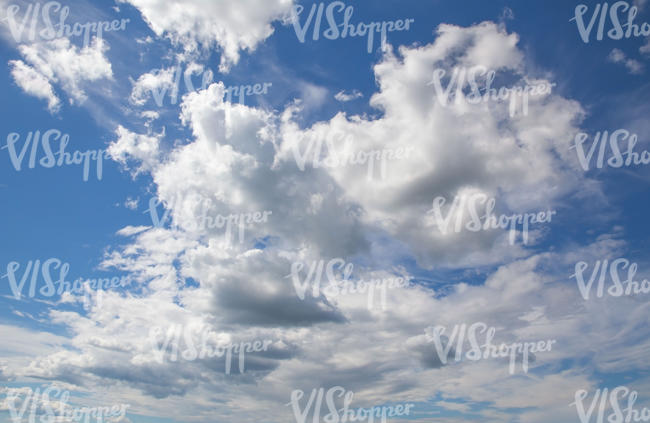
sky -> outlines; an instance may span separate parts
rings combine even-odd
[[[0,0],[0,199],[0,422],[75,421],[94,421],[100,407],[115,408],[103,421],[115,423],[186,422],[343,423],[346,411],[412,404],[405,412],[373,418],[375,422],[570,422],[621,421],[633,411],[650,416],[649,331],[649,249],[650,119],[650,4],[645,0],[618,1],[386,0],[375,1],[229,0],[172,0],[44,1]],[[512,354],[470,354],[473,336],[482,346],[491,332],[494,346],[536,343],[536,351],[512,348]]]

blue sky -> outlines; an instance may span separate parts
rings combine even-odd
[[[66,151],[107,150],[101,181],[93,169],[87,182],[79,165],[28,168],[29,149],[19,172],[13,167],[8,148],[0,149],[0,193],[5,200],[0,221],[0,277],[16,261],[20,278],[28,263],[56,258],[70,266],[67,280],[130,277],[132,284],[105,292],[89,309],[74,295],[14,299],[8,276],[0,279],[0,326],[6,345],[0,345],[0,395],[21,387],[60,386],[73,393],[79,405],[131,404],[122,421],[295,421],[288,403],[292,391],[341,386],[354,393],[353,408],[412,402],[417,405],[406,421],[580,421],[572,404],[576,390],[626,386],[640,394],[636,405],[650,404],[647,356],[647,294],[583,299],[572,275],[577,262],[595,263],[623,258],[638,265],[637,281],[648,276],[648,165],[582,170],[573,143],[577,133],[588,133],[588,147],[598,132],[623,129],[638,136],[637,153],[649,149],[650,37],[592,39],[584,44],[573,16],[580,2],[391,0],[343,2],[354,9],[351,23],[415,19],[409,30],[389,33],[384,51],[376,37],[372,54],[366,51],[366,37],[313,40],[311,28],[302,44],[289,18],[294,6],[302,4],[301,25],[314,2],[294,0],[135,1],[70,2],[68,24],[129,19],[124,30],[110,31],[87,47],[80,36],[55,40],[14,39],[6,17],[12,4],[24,11],[32,2],[0,0],[0,55],[3,59],[0,148],[12,132],[19,134],[18,149],[30,133],[55,129],[71,137]],[[499,342],[558,339],[553,351],[536,356],[528,373],[508,374],[508,365],[498,360],[441,364],[424,328],[475,322],[496,326]],[[274,339],[269,351],[250,356],[247,373],[224,375],[219,360],[193,360],[159,365],[152,361],[151,326],[200,328],[219,340]],[[551,95],[531,100],[528,115],[509,116],[506,102],[441,106],[429,81],[434,70],[476,66],[496,70],[495,86],[518,87],[531,81],[554,83]],[[531,225],[529,242],[509,244],[507,230],[443,233],[427,217],[434,198],[479,194],[495,199],[497,213],[511,214],[556,210],[551,223]],[[353,281],[401,275],[411,282],[408,288],[389,290],[386,309],[368,308],[363,294],[298,298],[292,282],[292,264],[336,260],[354,264]],[[355,151],[412,147],[417,153],[404,159],[387,160],[387,177],[366,178],[366,166],[299,168],[295,152],[338,133],[352,141]],[[249,225],[224,246],[224,228],[193,228],[203,213],[222,216],[270,211],[268,220]],[[246,96],[243,104],[222,100],[225,88],[268,83],[267,93]],[[154,226],[148,207],[152,198],[167,204],[176,225]],[[180,77],[178,101],[171,100],[176,69],[194,69],[191,91]],[[644,1],[629,2],[639,10],[634,23],[650,22],[650,7]],[[0,402],[0,421],[10,421],[8,401]],[[211,71],[215,84],[201,90],[201,78]],[[156,104],[154,90],[166,90],[162,104]],[[589,1],[586,20],[599,2]],[[39,274],[37,289],[46,283]]]

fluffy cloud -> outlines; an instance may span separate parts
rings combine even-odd
[[[176,67],[157,69],[141,75],[136,81],[132,81],[133,86],[130,98],[131,103],[140,106],[144,106],[151,97],[158,107],[162,107],[166,102],[172,105],[176,105],[181,94],[181,85],[185,86],[189,93],[195,90],[194,83],[191,76],[197,74],[202,76],[201,86],[196,89],[204,89],[212,83],[214,76],[211,70],[206,70],[203,65],[193,62],[189,62],[184,68],[180,62]]]
[[[199,0],[193,0],[180,3],[164,0],[119,0],[123,2],[127,2],[138,8],[151,28],[158,36],[169,35],[172,40],[183,45],[187,51],[193,52],[201,45],[208,47],[216,44],[222,49],[221,70],[227,70],[229,66],[239,60],[241,50],[251,51],[273,33],[272,22],[286,19],[293,5],[293,0],[218,0],[207,2]]]
[[[162,69],[141,75],[133,84],[133,88],[130,99],[132,103],[141,106],[145,104],[149,97],[149,96],[154,95],[156,100],[161,107],[162,105],[163,97],[169,90],[171,95],[174,88],[174,68],[170,68],[166,69]]]
[[[19,86],[28,94],[47,101],[48,103],[48,110],[52,113],[58,112],[60,105],[60,101],[48,79],[43,75],[31,67],[20,60],[8,62],[12,68],[11,73],[15,83]]]
[[[116,131],[117,140],[111,143],[107,151],[115,161],[119,162],[126,165],[128,160],[136,160],[138,164],[136,166],[136,173],[145,170],[150,170],[157,161],[159,154],[159,145],[160,141],[158,137],[133,133],[120,125]]]
[[[630,368],[647,368],[642,352],[648,348],[647,342],[640,342],[646,331],[632,324],[645,307],[634,299],[610,298],[584,303],[574,283],[553,282],[564,275],[545,271],[561,263],[567,281],[572,258],[565,253],[541,255],[500,267],[482,286],[457,285],[447,296],[436,298],[436,292],[416,285],[389,291],[387,311],[367,308],[367,293],[350,294],[327,300],[349,323],[334,321],[311,328],[295,326],[302,311],[325,299],[310,299],[303,306],[291,307],[290,283],[281,277],[269,278],[276,267],[280,275],[285,264],[271,253],[255,249],[233,260],[213,245],[192,246],[164,236],[144,233],[138,236],[132,258],[139,251],[138,268],[142,271],[153,265],[176,261],[168,254],[182,251],[182,277],[201,281],[201,286],[192,288],[178,284],[176,271],[168,265],[166,271],[143,275],[145,295],[121,297],[110,293],[85,319],[68,312],[51,312],[54,323],[67,325],[73,333],[72,349],[34,360],[22,373],[36,377],[92,385],[100,383],[118,388],[132,399],[136,409],[154,398],[183,396],[183,417],[190,408],[198,420],[210,417],[201,397],[217,390],[226,401],[228,411],[243,421],[254,421],[263,409],[277,420],[289,418],[285,405],[292,390],[341,385],[355,393],[354,407],[382,404],[388,398],[395,402],[425,402],[436,392],[468,403],[489,403],[489,410],[468,413],[487,418],[490,413],[522,408],[522,421],[542,421],[543,416],[571,415],[566,405],[572,401],[575,390],[596,386],[587,369],[578,364],[589,358],[599,370],[606,370],[620,354]],[[538,355],[528,374],[508,375],[508,362],[497,359],[429,364],[436,354],[432,344],[422,340],[425,329],[432,324],[448,326],[481,321],[498,329],[494,342],[557,340],[551,352]],[[234,340],[274,339],[268,354],[251,355],[244,374],[224,375],[223,360],[203,360],[157,363],[154,358],[151,327],[168,327],[175,324],[209,328],[215,339]],[[616,240],[604,240],[574,253],[587,261],[605,252],[614,257],[623,246]],[[578,335],[588,328],[595,334],[588,350]],[[581,369],[563,370],[563,365],[568,359]],[[536,396],[525,395],[525,387],[536,389]],[[175,407],[156,404],[177,416]],[[235,275],[245,268],[248,281]],[[225,410],[211,411],[225,417]],[[631,329],[620,334],[621,326]]]
[[[440,104],[432,87],[428,85],[434,69],[442,68],[451,76],[454,67],[470,68],[480,65],[515,77],[506,86],[524,85],[524,78],[533,79],[522,70],[522,56],[516,46],[517,37],[500,30],[495,24],[485,23],[469,28],[441,25],[436,42],[419,48],[400,48],[399,55],[389,53],[374,69],[380,89],[371,99],[371,104],[383,111],[383,118],[372,120],[339,114],[329,121],[301,131],[290,119],[283,125],[283,139],[278,156],[281,160],[292,161],[297,153],[310,155],[315,141],[323,141],[323,162],[330,156],[410,147],[413,152],[407,159],[386,161],[386,178],[381,178],[378,160],[374,165],[374,178],[369,179],[370,165],[344,166],[313,171],[327,173],[363,211],[362,221],[406,243],[421,265],[430,266],[435,262],[450,265],[483,265],[526,254],[521,245],[509,246],[503,233],[488,232],[443,234],[426,218],[435,197],[443,196],[449,205],[458,194],[478,193],[497,198],[497,214],[551,209],[565,195],[576,190],[584,181],[570,146],[583,112],[578,104],[554,94],[540,98],[531,98],[528,114],[509,117],[508,102],[489,101],[476,104],[450,102],[446,107]]]
[[[583,115],[580,105],[556,94],[531,99],[528,114],[509,117],[508,103],[493,101],[477,104],[454,102],[442,107],[428,83],[434,69],[481,65],[508,75],[508,86],[543,77],[528,74],[515,36],[488,22],[468,28],[442,25],[434,42],[420,47],[401,47],[397,53],[388,51],[374,69],[379,88],[370,103],[383,113],[375,119],[341,114],[306,128],[297,124],[300,107],[294,104],[279,113],[224,102],[224,84],[216,84],[183,97],[180,118],[193,138],[164,152],[157,137],[138,135],[120,126],[109,150],[118,162],[135,162],[137,169],[151,174],[156,197],[170,213],[172,227],[125,227],[117,233],[131,238],[122,246],[108,249],[102,266],[128,272],[137,283],[128,293],[109,292],[85,315],[57,309],[49,317],[72,332],[71,348],[54,353],[31,353],[29,365],[15,367],[19,376],[114,388],[114,395],[128,395],[135,408],[188,420],[286,421],[292,412],[286,406],[292,390],[341,385],[355,393],[353,407],[383,404],[387,401],[425,403],[438,394],[446,401],[488,405],[474,414],[483,421],[507,421],[516,413],[521,421],[565,421],[576,416],[568,406],[576,390],[595,386],[595,371],[619,368],[621,354],[631,368],[648,368],[641,351],[647,350],[647,330],[637,323],[645,305],[632,298],[607,298],[584,302],[570,276],[575,261],[614,257],[626,247],[614,234],[589,244],[541,254],[520,245],[507,245],[503,231],[443,236],[432,230],[425,217],[434,197],[476,192],[496,197],[503,211],[527,211],[559,206],[564,197],[588,186],[587,195],[598,195],[599,187],[583,177],[570,145]],[[423,268],[444,265],[464,270],[480,264],[495,266],[473,280],[430,285],[414,284],[389,291],[386,310],[368,306],[369,291],[335,296],[308,294],[300,301],[291,278],[292,264],[342,256],[356,266],[352,280],[401,275],[411,279],[403,260],[414,258]],[[498,329],[497,342],[556,339],[553,351],[537,356],[528,374],[508,375],[508,363],[498,360],[444,364],[424,337],[427,326],[483,322]],[[250,356],[250,370],[225,376],[221,359],[157,363],[152,328],[176,325],[206,329],[211,341],[274,340],[269,353]],[[368,179],[368,166],[315,167],[309,155],[301,171],[300,157],[315,139],[326,146],[319,158],[325,160],[335,152],[411,147],[417,154],[385,164],[388,178],[379,178],[381,167]],[[226,216],[271,210],[269,220],[240,229],[226,225],[196,228],[205,216]],[[160,33],[176,18],[170,10],[152,11],[157,2],[136,2]],[[581,336],[589,328],[595,335],[588,351]],[[177,16],[199,14],[191,6]],[[336,145],[340,138],[354,140],[353,144]],[[566,362],[575,363],[574,370],[565,370]],[[593,369],[581,364],[593,359]],[[544,238],[541,232],[531,242]]]
[[[91,45],[81,49],[71,44],[67,38],[61,38],[52,41],[19,46],[19,51],[25,60],[10,61],[13,79],[26,93],[48,101],[48,108],[52,113],[58,110],[60,101],[55,93],[54,86],[58,84],[68,96],[71,104],[84,102],[87,97],[83,87],[86,83],[108,78],[112,78],[112,67],[104,55],[108,48],[104,41],[96,38]]]

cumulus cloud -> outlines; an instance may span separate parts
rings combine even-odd
[[[159,145],[160,141],[158,137],[134,133],[125,128],[120,125],[116,131],[117,139],[109,145],[107,151],[114,160],[126,165],[129,160],[137,160],[136,173],[145,170],[150,170],[157,159],[159,154]]]
[[[119,387],[113,395],[128,395],[134,407],[188,420],[284,421],[291,418],[287,403],[293,390],[342,385],[355,393],[353,406],[370,406],[393,402],[427,402],[435,392],[446,400],[490,404],[475,414],[482,421],[508,421],[516,413],[521,421],[565,421],[575,414],[567,407],[577,389],[595,386],[594,372],[621,365],[620,353],[631,368],[647,369],[647,329],[635,323],[646,307],[631,297],[584,302],[570,274],[575,261],[614,256],[626,247],[616,236],[603,237],[590,244],[542,254],[521,245],[507,245],[504,231],[444,235],[435,231],[425,217],[434,197],[476,192],[496,197],[502,211],[525,211],[560,206],[563,198],[588,186],[586,195],[596,195],[600,189],[584,177],[570,145],[584,114],[579,104],[556,93],[530,100],[528,114],[510,117],[507,102],[440,104],[429,82],[434,69],[481,65],[506,75],[508,86],[545,78],[529,74],[516,36],[489,22],[466,28],[441,24],[435,42],[387,52],[374,68],[378,89],[369,102],[382,113],[379,117],[337,115],[304,128],[298,124],[300,104],[292,104],[278,113],[223,101],[225,87],[220,82],[183,97],[180,119],[192,134],[188,142],[161,149],[162,137],[136,134],[120,126],[109,149],[113,158],[151,176],[155,202],[163,203],[173,225],[124,227],[117,234],[131,237],[121,246],[108,249],[101,266],[128,272],[136,283],[131,292],[106,292],[85,316],[71,311],[52,310],[48,318],[71,331],[71,347],[54,353],[31,351],[28,365],[16,366],[20,375],[81,385]],[[537,357],[528,374],[508,375],[508,363],[498,360],[443,362],[423,335],[429,326],[482,322],[498,328],[498,342],[556,339],[556,348]],[[225,376],[222,360],[157,361],[153,326],[170,327],[205,328],[209,339],[232,342],[272,339],[269,353],[251,355],[249,370]],[[427,286],[415,283],[388,291],[387,308],[369,307],[369,287],[362,292],[360,279],[400,275],[413,279],[402,266],[405,257],[424,267],[469,269],[479,265],[491,266],[473,281]],[[337,296],[308,292],[304,300],[298,298],[292,275],[292,264],[342,257],[356,265],[352,279],[359,291]],[[325,167],[313,164],[314,140],[327,147],[317,157],[323,160],[336,153],[410,147],[417,153],[386,163],[387,178],[368,179],[368,166]],[[245,227],[240,242],[226,243],[227,225],[196,228],[201,218],[271,210],[269,220]],[[157,32],[164,33],[176,18],[156,2],[137,2]],[[589,328],[595,335],[588,351],[581,336]],[[191,2],[188,11],[175,10],[181,17],[199,15]],[[594,368],[585,368],[586,359],[593,359]],[[575,364],[574,370],[565,370],[567,361]]]
[[[133,86],[130,98],[130,102],[138,106],[143,106],[151,97],[158,107],[162,107],[165,103],[176,105],[181,95],[181,85],[183,85],[188,92],[192,92],[198,89],[205,89],[208,85],[212,83],[214,77],[213,72],[209,69],[206,70],[203,65],[193,62],[186,65],[180,63],[173,67],[157,69],[141,75],[136,81],[132,81]],[[195,87],[191,76],[198,74],[202,76],[201,86]]]
[[[522,248],[508,246],[503,234],[486,232],[442,234],[426,219],[434,198],[442,195],[450,204],[455,196],[470,192],[496,197],[503,213],[544,210],[558,203],[562,196],[575,190],[584,179],[578,168],[569,142],[577,131],[583,112],[578,104],[554,94],[532,100],[527,115],[508,116],[508,102],[483,102],[476,105],[452,102],[445,107],[440,104],[432,87],[427,85],[435,68],[444,68],[450,76],[455,66],[470,68],[478,65],[516,75],[508,86],[525,84],[521,53],[516,47],[517,35],[509,34],[489,22],[469,28],[441,25],[435,42],[419,48],[400,48],[399,55],[390,53],[374,68],[380,91],[371,97],[371,104],[384,112],[383,118],[372,120],[339,114],[329,121],[301,131],[289,120],[283,127],[283,140],[278,155],[281,160],[292,161],[297,151],[304,155],[317,140],[333,140],[335,152],[323,147],[323,156],[344,155],[353,151],[374,151],[411,147],[412,153],[406,160],[386,161],[386,177],[379,178],[379,163],[375,163],[375,178],[367,179],[368,166],[342,166],[315,172],[325,172],[345,189],[346,197],[362,207],[361,221],[386,232],[408,245],[423,266],[435,263],[480,265],[500,261],[507,255],[514,257],[526,254]]]
[[[170,97],[178,94],[174,89],[174,79],[175,68],[171,68],[155,70],[151,72],[141,75],[137,80],[133,82],[133,87],[130,99],[132,103],[141,106],[146,103],[149,98],[152,94],[160,108],[164,100],[164,96],[169,92]]]
[[[96,38],[91,45],[81,49],[71,44],[67,38],[61,38],[52,41],[19,46],[19,50],[24,60],[10,61],[14,80],[26,93],[48,101],[48,108],[51,112],[55,112],[59,109],[60,101],[54,90],[54,86],[59,85],[68,96],[71,104],[84,102],[87,98],[84,88],[85,83],[112,78],[112,67],[104,54],[108,48],[104,41]]]
[[[272,22],[285,20],[293,6],[293,0],[244,0],[240,1],[222,0],[208,2],[194,0],[178,3],[166,0],[119,0],[122,2],[129,3],[138,8],[153,31],[159,36],[168,35],[174,42],[182,44],[188,53],[195,51],[201,46],[208,47],[216,44],[222,49],[221,70],[225,71],[233,64],[238,62],[242,50],[253,51],[256,47],[273,33]]]

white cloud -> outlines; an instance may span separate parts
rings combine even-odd
[[[160,114],[158,112],[154,111],[144,111],[140,113],[140,116],[144,118],[149,122],[150,122],[159,118],[160,116]]]
[[[437,401],[436,405],[447,409],[450,410],[458,411],[466,413],[471,410],[470,409],[470,408],[467,404],[451,402],[447,401]]]
[[[41,99],[45,99],[48,103],[48,110],[52,113],[57,112],[60,108],[60,100],[56,95],[52,86],[47,78],[33,68],[27,65],[22,60],[13,60],[8,63],[11,67],[11,73],[17,85],[23,89],[28,94]]]
[[[111,143],[107,149],[107,151],[115,161],[126,164],[129,159],[134,159],[140,162],[136,169],[136,174],[144,170],[150,170],[158,158],[160,141],[158,137],[133,133],[120,125],[116,131],[117,140]]]
[[[34,359],[22,374],[108,386],[129,386],[112,392],[104,401],[118,402],[116,395],[127,395],[134,407],[179,418],[191,414],[198,422],[228,415],[242,421],[257,421],[261,412],[278,421],[289,418],[287,404],[291,390],[340,385],[354,392],[354,406],[367,406],[393,402],[426,402],[433,391],[458,401],[489,404],[492,409],[475,411],[480,417],[521,407],[522,421],[543,421],[542,417],[565,413],[576,389],[592,389],[596,383],[586,368],[562,369],[565,362],[592,360],[596,367],[606,371],[611,359],[624,353],[630,368],[647,368],[643,353],[649,344],[641,339],[646,332],[633,324],[644,310],[643,303],[619,297],[584,303],[574,284],[547,282],[562,276],[545,272],[553,263],[569,264],[562,254],[546,254],[500,267],[483,286],[461,286],[439,299],[432,290],[417,286],[389,290],[387,311],[367,309],[367,293],[329,298],[329,303],[345,317],[346,323],[329,322],[313,328],[296,326],[298,315],[324,300],[297,303],[291,284],[283,275],[289,261],[271,251],[251,250],[241,254],[228,253],[212,245],[187,244],[158,231],[143,232],[124,255],[127,268],[149,273],[153,264],[162,272],[145,276],[144,293],[138,298],[107,293],[102,308],[94,309],[87,319],[71,313],[51,312],[53,323],[67,325],[73,333],[72,349]],[[436,354],[431,344],[414,345],[429,325],[450,325],[482,321],[499,329],[494,342],[557,340],[552,352],[537,355],[528,374],[508,375],[508,362],[496,360],[451,362],[445,366],[428,366],[422,359]],[[247,357],[247,373],[224,376],[223,362],[207,360],[155,363],[149,327],[176,324],[208,327],[220,339],[274,339],[272,354]],[[606,240],[577,253],[586,259],[600,254],[603,249],[617,255],[616,244]],[[205,397],[216,390],[229,400],[217,408]],[[193,289],[175,282],[180,275],[200,281],[202,286]],[[590,327],[590,348],[586,350],[580,334]],[[178,258],[181,264],[180,274],[167,264]],[[400,380],[400,390],[395,390],[394,380]],[[526,389],[536,389],[532,398]],[[452,403],[443,403],[446,408],[453,409]],[[621,326],[631,329],[620,334]],[[152,397],[166,399],[154,403]]]
[[[174,74],[177,69],[173,68],[161,69],[157,70],[141,75],[137,81],[133,82],[133,87],[130,99],[133,103],[139,106],[143,106],[152,95],[159,107],[161,107],[167,94],[168,96],[178,95],[178,87],[174,87]]]
[[[363,95],[360,91],[356,90],[354,90],[350,93],[349,94],[342,90],[335,95],[335,99],[341,102],[346,102],[354,100],[363,97]]]
[[[613,63],[621,63],[625,65],[625,66],[631,74],[642,74],[644,70],[644,65],[635,59],[627,58],[624,52],[618,48],[614,48],[610,53],[608,57],[608,60]],[[641,50],[643,52],[644,47],[642,47]]]
[[[471,190],[495,195],[507,210],[521,211],[559,205],[564,197],[588,188],[585,197],[600,190],[583,176],[570,145],[583,115],[580,105],[555,93],[542,99],[531,99],[529,115],[510,118],[507,103],[440,105],[427,85],[434,68],[482,65],[514,74],[515,84],[528,77],[516,35],[506,33],[496,25],[485,23],[467,29],[443,24],[434,43],[399,49],[399,56],[390,52],[373,68],[380,89],[369,101],[384,114],[376,118],[340,115],[305,128],[298,124],[294,105],[279,113],[223,102],[224,86],[220,83],[183,97],[180,120],[192,131],[191,141],[162,150],[158,136],[136,134],[119,125],[109,150],[115,160],[151,174],[157,199],[168,203],[176,229],[127,227],[117,233],[134,238],[107,252],[101,267],[127,271],[138,287],[129,293],[105,292],[101,307],[93,307],[87,315],[57,310],[49,312],[52,322],[70,330],[72,347],[55,353],[30,351],[28,365],[11,367],[12,373],[90,386],[112,387],[112,402],[126,395],[135,408],[185,421],[286,421],[292,417],[286,405],[292,390],[341,385],[355,393],[354,406],[426,401],[439,392],[443,399],[489,404],[490,408],[477,412],[482,421],[505,421],[517,412],[523,421],[566,421],[575,390],[595,385],[594,371],[621,365],[620,355],[630,368],[647,369],[647,328],[637,324],[645,303],[627,298],[609,298],[585,303],[569,277],[572,260],[617,255],[626,246],[614,236],[603,237],[591,245],[543,254],[503,243],[503,233],[465,234],[444,237],[426,228],[424,217],[436,195],[452,196]],[[292,262],[334,258],[358,259],[354,278],[402,273],[403,257],[415,257],[422,266],[471,268],[478,264],[494,265],[496,270],[476,275],[484,283],[426,287],[419,285],[389,291],[387,311],[367,308],[367,292],[330,298],[308,296],[299,301],[290,276]],[[529,374],[509,375],[507,363],[495,360],[438,365],[432,346],[422,341],[425,327],[483,321],[498,328],[498,341],[557,339],[552,352],[538,355]],[[274,339],[271,353],[252,357],[246,374],[224,375],[222,362],[209,360],[157,364],[149,328],[174,324],[207,327],[214,337],[231,340]],[[309,139],[334,133],[350,134],[360,150],[411,146],[418,152],[407,160],[388,163],[389,179],[367,181],[365,167],[298,169],[293,147],[304,149]],[[244,243],[223,246],[224,228],[195,231],[190,224],[201,218],[200,199],[210,198],[209,216],[271,209],[269,222],[247,228]],[[583,363],[593,358],[594,368],[563,369],[567,362]],[[594,335],[590,350],[585,350],[583,335],[588,327]]]
[[[300,93],[299,96],[301,107],[304,112],[310,112],[318,109],[327,101],[330,94],[327,89],[321,86],[303,81],[298,81],[296,84]]]
[[[138,206],[139,200],[139,198],[134,198],[128,197],[124,203],[124,206],[128,209],[132,210],[136,210]]]
[[[488,264],[527,254],[518,246],[509,246],[503,233],[466,233],[442,235],[425,219],[435,197],[444,196],[451,202],[455,196],[470,191],[496,197],[504,213],[545,210],[560,202],[562,196],[577,189],[585,180],[569,147],[583,113],[578,104],[554,94],[538,99],[531,99],[528,115],[511,118],[508,113],[508,103],[492,101],[475,105],[454,103],[444,107],[438,103],[433,88],[427,85],[435,68],[443,67],[450,75],[454,66],[472,67],[478,65],[515,73],[518,77],[511,85],[522,85],[524,77],[536,79],[522,70],[522,54],[516,47],[518,36],[506,33],[494,24],[485,23],[469,28],[441,24],[436,42],[417,48],[400,48],[399,57],[390,53],[374,68],[380,91],[372,96],[370,104],[384,112],[383,118],[375,119],[339,114],[329,121],[301,131],[290,119],[281,126],[282,138],[277,160],[295,163],[294,150],[307,151],[310,140],[336,138],[337,133],[353,140],[350,147],[339,147],[341,152],[351,148],[364,151],[411,147],[414,152],[407,160],[387,161],[387,178],[367,180],[368,166],[350,166],[331,169],[313,169],[317,173],[325,173],[344,189],[346,198],[359,205],[363,211],[360,216],[363,223],[387,233],[406,244],[422,265],[429,266],[436,262],[449,265]],[[373,172],[379,175],[379,162]]]
[[[116,234],[120,235],[121,236],[130,236],[138,234],[146,230],[152,228],[149,226],[127,226],[117,231]]]
[[[48,107],[52,113],[59,109],[59,99],[54,93],[53,85],[60,85],[70,98],[70,103],[83,103],[87,97],[83,87],[85,84],[112,77],[112,67],[104,55],[108,48],[101,39],[94,39],[92,45],[81,49],[71,44],[68,39],[63,38],[52,41],[19,46],[19,50],[25,61],[11,61],[12,75],[17,84],[28,94],[48,100]]]
[[[293,0],[216,0],[208,2],[197,0],[190,0],[180,3],[167,0],[119,0],[123,2],[127,2],[138,8],[153,31],[159,36],[168,35],[175,41],[183,45],[188,52],[196,51],[200,44],[207,48],[215,44],[222,48],[221,70],[225,71],[234,63],[238,62],[241,50],[253,51],[258,45],[273,33],[272,22],[285,20],[294,4]]]

